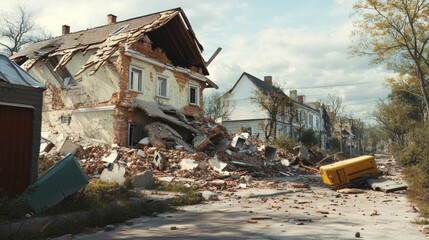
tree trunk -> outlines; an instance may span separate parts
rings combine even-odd
[[[429,114],[429,97],[426,88],[426,81],[420,65],[418,64],[417,63],[418,72],[418,76],[420,83],[422,93],[423,97],[426,107],[426,115]]]

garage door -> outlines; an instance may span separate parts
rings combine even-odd
[[[0,105],[0,196],[13,196],[22,193],[27,188],[30,183],[31,165],[32,132],[33,130],[33,109],[20,107]]]

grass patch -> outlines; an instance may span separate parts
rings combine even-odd
[[[90,183],[83,189],[68,197],[56,206],[36,215],[35,217],[45,216],[49,215],[51,219],[48,223],[37,226],[33,225],[29,228],[23,228],[12,235],[6,235],[0,232],[0,239],[28,239],[29,235],[33,239],[43,239],[55,237],[67,234],[73,234],[83,232],[89,229],[98,229],[109,224],[114,224],[123,222],[129,219],[141,216],[150,216],[155,212],[159,213],[163,212],[176,210],[176,207],[181,206],[201,203],[203,200],[202,196],[194,189],[187,187],[180,183],[160,183],[156,186],[158,190],[183,193],[168,201],[148,201],[143,197],[141,193],[125,187],[100,181],[96,181]],[[23,208],[22,202],[5,199],[0,202],[1,216],[7,216],[7,220],[16,220],[25,217],[26,213],[31,212],[31,207]]]
[[[52,215],[56,214],[72,212],[77,211],[90,211],[94,209],[104,208],[109,206],[113,202],[121,202],[126,203],[132,201],[133,198],[138,198],[143,196],[139,193],[132,190],[116,184],[108,183],[99,180],[90,183],[84,188],[77,192],[71,195],[65,199],[59,204],[49,209],[42,213],[44,215]]]
[[[404,180],[409,184],[407,194],[409,199],[413,203],[419,208],[421,217],[429,218],[429,189],[427,176],[421,168],[417,166],[410,167],[406,167],[404,170]]]
[[[205,200],[204,199],[201,194],[197,193],[187,193],[189,194],[182,195],[177,197],[173,199],[172,200],[170,204],[172,206],[180,206],[193,205],[201,203]]]
[[[32,208],[26,203],[23,200],[18,198],[14,199],[10,199],[6,197],[2,198],[0,198],[0,224],[3,224],[12,221],[20,219],[25,218],[26,214],[32,212]]]
[[[187,194],[196,192],[196,189],[186,186],[182,183],[176,182],[158,182],[156,185],[156,189],[160,191],[172,192],[177,193],[183,193]]]

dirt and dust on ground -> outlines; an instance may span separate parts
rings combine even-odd
[[[191,239],[360,239],[427,239],[427,235],[420,231],[421,226],[411,223],[418,220],[418,210],[408,202],[404,190],[388,193],[381,191],[375,191],[369,188],[357,189],[345,189],[337,190],[325,187],[318,174],[309,174],[297,176],[268,178],[261,180],[255,180],[246,188],[237,188],[232,191],[218,190],[218,201],[209,201],[197,205],[181,207],[180,211],[163,213],[153,217],[142,217],[131,220],[132,224],[117,225],[108,231],[101,231],[89,234],[82,234],[69,237],[76,239],[136,239],[140,238],[155,239],[168,239],[172,238]],[[391,179],[397,180],[401,177],[400,170],[391,158],[377,159],[378,166],[385,171],[385,176]]]

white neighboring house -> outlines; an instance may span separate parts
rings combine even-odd
[[[246,129],[252,135],[257,136],[261,139],[265,137],[263,128],[264,124],[269,120],[269,114],[260,108],[259,105],[251,100],[251,96],[258,90],[266,91],[268,92],[273,90],[272,81],[272,76],[265,76],[263,81],[249,73],[243,72],[235,84],[221,99],[228,102],[224,105],[231,107],[228,119],[223,119],[222,124],[231,133],[239,132]],[[291,121],[288,116],[279,117],[277,123],[277,136],[283,135],[290,136],[290,132],[295,133],[297,129],[302,128],[306,129],[311,128],[318,134],[322,134],[323,125],[322,112],[317,103],[312,103],[311,106],[304,104],[304,96],[297,96],[297,91],[293,89],[291,99],[293,100],[295,109],[295,116],[298,116],[299,121],[295,120]],[[324,147],[325,140],[322,137],[321,146]],[[296,134],[292,135],[296,138]]]

